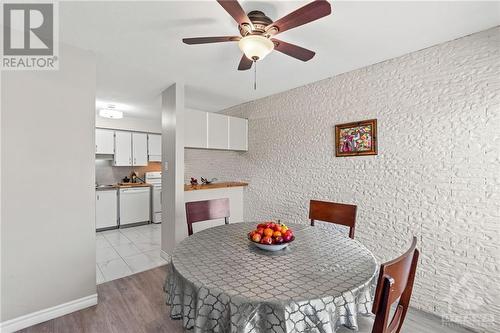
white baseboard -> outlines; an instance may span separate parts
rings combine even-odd
[[[0,332],[5,333],[9,333],[17,331],[64,315],[89,307],[97,304],[98,300],[98,294],[88,296],[49,308],[38,311],[12,319],[0,323]]]
[[[160,253],[160,257],[162,257],[164,259],[168,262],[170,262],[171,257],[168,253],[163,250],[161,250]]]

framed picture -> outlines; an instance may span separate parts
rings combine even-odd
[[[375,118],[370,120],[341,124],[335,126],[335,135],[336,155],[337,157],[371,155],[377,155],[377,121]]]

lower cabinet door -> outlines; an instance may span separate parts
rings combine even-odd
[[[96,191],[96,230],[108,228],[117,227],[118,224],[117,219],[117,190],[104,190],[100,191]]]

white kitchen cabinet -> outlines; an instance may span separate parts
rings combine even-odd
[[[215,113],[192,110],[186,110],[185,117],[184,139],[186,148],[197,148],[244,151],[248,151],[248,119],[233,117]]]
[[[148,166],[148,151],[147,134],[143,133],[132,133],[132,165],[137,166]]]
[[[104,190],[96,191],[96,228],[97,230],[110,228],[117,227],[118,224],[117,219],[118,208],[117,207],[117,192],[116,188],[111,190]]]
[[[248,120],[243,118],[232,117],[228,117],[229,119],[229,149],[231,150],[248,151]]]
[[[114,131],[112,130],[101,129],[97,129],[96,128],[95,133],[96,154],[114,154]]]
[[[207,144],[207,148],[212,149],[229,149],[229,117],[227,116],[214,113],[207,113],[207,136],[208,140]]]
[[[185,147],[194,148],[207,148],[207,112],[198,111],[194,110],[186,110],[185,115],[185,121],[184,119],[185,126],[184,133]]]
[[[155,134],[148,134],[148,157],[149,161],[161,161],[161,154],[162,156],[161,147],[161,135]]]
[[[132,166],[132,133],[123,131],[116,131],[115,134],[115,141],[114,139],[115,144],[114,165],[117,166]]]

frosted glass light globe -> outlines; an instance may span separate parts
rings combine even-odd
[[[248,59],[256,61],[257,60],[261,60],[267,56],[274,48],[274,43],[270,39],[260,35],[248,35],[239,40],[239,47]]]

